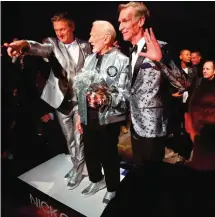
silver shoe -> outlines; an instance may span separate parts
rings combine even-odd
[[[67,185],[67,188],[70,190],[72,190],[78,186],[84,177],[82,174],[82,173],[73,172],[73,174],[69,181]]]
[[[116,193],[117,192],[108,192],[108,190],[105,194],[105,195],[102,202],[106,204],[106,205],[115,197]]]
[[[87,188],[82,191],[82,193],[85,197],[94,195],[95,193],[102,189],[106,187],[106,185],[104,177],[103,176],[102,180],[98,181],[100,182],[95,183],[91,182],[91,183]]]
[[[71,179],[74,172],[73,167],[64,177],[65,180],[68,181]]]

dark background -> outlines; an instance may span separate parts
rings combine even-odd
[[[17,185],[16,180],[17,176],[31,169],[50,158],[56,155],[55,152],[60,153],[66,153],[66,143],[56,119],[55,122],[56,126],[49,131],[51,140],[46,145],[43,137],[40,137],[36,134],[40,117],[38,114],[39,106],[29,90],[35,85],[35,77],[37,70],[37,65],[35,61],[29,62],[26,72],[18,74],[23,81],[21,87],[24,86],[24,97],[27,95],[23,103],[17,111],[5,102],[12,98],[11,91],[14,88],[11,80],[15,80],[16,70],[8,71],[7,66],[12,64],[10,58],[2,69],[2,77],[3,100],[3,110],[2,114],[3,120],[2,134],[6,139],[2,142],[5,147],[10,143],[11,134],[5,134],[7,128],[5,126],[9,123],[8,119],[12,121],[11,113],[15,113],[17,125],[14,139],[17,152],[14,160],[2,161],[3,207],[3,217],[13,217],[36,216],[37,210],[30,210],[32,214],[29,214],[29,200],[20,199],[21,190],[23,195],[23,187]],[[1,44],[4,42],[10,42],[15,37],[39,41],[46,37],[55,35],[50,19],[54,13],[61,11],[67,11],[72,13],[76,22],[76,32],[78,37],[82,39],[88,40],[92,22],[96,20],[109,20],[118,31],[118,5],[124,2],[74,2],[70,1],[66,2],[51,2],[1,2]],[[192,49],[199,49],[205,59],[215,59],[215,30],[214,26],[215,22],[214,14],[215,2],[145,2],[152,14],[147,26],[152,26],[157,38],[167,42],[171,45],[172,56],[175,61],[178,59],[179,51],[185,48]],[[129,43],[122,40],[121,33],[117,32],[117,39],[123,51],[127,52]],[[0,60],[5,61],[5,54]],[[38,116],[36,120],[35,114]],[[4,125],[4,118],[6,124]]]
[[[54,13],[61,11],[67,11],[72,13],[76,22],[76,33],[78,37],[83,39],[88,40],[92,22],[98,19],[110,21],[116,28],[118,30],[119,25],[117,20],[118,18],[118,5],[126,2],[74,2],[70,1],[66,2],[61,1],[53,2],[37,2],[2,2],[2,42],[9,41],[15,36],[20,38],[36,40],[40,41],[47,36],[55,36],[50,19]],[[152,26],[158,39],[168,42],[171,46],[173,58],[176,59],[180,50],[184,48],[192,49],[199,49],[202,53],[205,59],[213,59],[215,52],[214,46],[215,42],[215,30],[214,26],[215,20],[214,16],[215,2],[154,2],[145,2],[151,13],[151,16],[147,26]],[[118,31],[117,38],[123,51],[127,51],[129,43],[123,42],[121,34]]]

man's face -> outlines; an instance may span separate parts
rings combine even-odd
[[[191,59],[192,65],[198,65],[200,63],[201,59],[201,57],[197,54],[199,53],[194,52],[192,53],[191,54]]]
[[[209,79],[209,80],[213,79],[213,78],[215,75],[215,70],[213,66],[213,63],[211,62],[206,62],[203,67],[203,77]]]
[[[102,51],[102,50],[105,46],[105,33],[100,30],[99,26],[95,26],[97,25],[93,26],[90,33],[90,37],[89,42],[92,46],[92,52],[94,53],[98,52],[98,53]]]
[[[119,15],[119,19],[118,20],[120,24],[119,27],[119,32],[120,30],[123,36],[123,38],[125,41],[129,41],[131,42],[134,37],[138,34],[144,23],[143,19],[141,25],[139,21],[140,19],[135,18],[135,10],[131,7],[126,8],[122,9]]]
[[[191,57],[191,52],[189,50],[185,50],[181,53],[180,57],[181,61],[185,62],[186,63],[190,63]]]
[[[53,27],[55,31],[56,35],[59,40],[65,44],[67,44],[71,43],[74,39],[74,25],[69,24],[67,21],[56,21],[54,22],[53,23]]]

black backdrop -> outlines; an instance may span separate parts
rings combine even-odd
[[[56,12],[63,11],[68,11],[72,13],[76,22],[76,32],[79,37],[83,39],[88,40],[92,22],[98,19],[109,20],[118,29],[119,26],[117,21],[118,17],[117,8],[118,4],[123,2],[113,2],[109,1],[103,2],[83,2],[85,1],[74,2],[70,1],[66,2],[61,1],[39,2],[33,1],[35,2],[1,2],[2,36],[2,42],[9,41],[14,37],[23,38],[42,41],[41,40],[48,36],[54,36],[54,32],[50,20],[51,16]],[[195,49],[200,49],[205,58],[210,58],[215,59],[215,30],[214,26],[215,20],[214,16],[215,2],[160,2],[152,1],[150,2],[145,2],[151,12],[151,17],[148,23],[148,26],[152,26],[158,39],[166,41],[171,45],[174,59],[178,57],[178,53],[182,48]],[[118,32],[117,38],[124,52],[126,52],[128,47],[128,43],[123,42],[121,35],[122,34]]]

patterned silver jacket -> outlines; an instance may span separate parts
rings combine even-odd
[[[128,95],[128,89],[130,84],[129,75],[128,77],[129,58],[127,57],[116,48],[112,48],[112,50],[105,54],[102,59],[99,75],[103,78],[109,89],[111,99],[108,105],[103,108],[104,109],[99,109],[99,121],[100,125],[103,125],[121,121],[126,120],[126,113],[128,108],[127,106],[126,95]],[[87,125],[87,102],[86,95],[88,88],[86,87],[81,90],[82,91],[77,91],[78,100],[79,106],[79,111],[82,123]],[[95,70],[97,63],[98,59],[96,57],[96,52],[87,57],[85,61],[84,68],[82,69],[82,73],[87,73],[87,71],[95,71],[95,73],[99,73]]]
[[[162,61],[158,63],[152,61],[147,58],[142,57],[138,57],[134,70],[131,85],[130,105],[131,117],[132,125],[134,130],[139,136],[149,138],[162,137],[167,135],[168,113],[167,105],[168,85],[169,83],[175,87],[180,91],[184,90],[186,86],[186,82],[182,72],[175,65],[173,61],[169,61],[169,65],[162,63]],[[166,42],[158,41],[165,56],[167,56],[165,51],[167,44]]]

